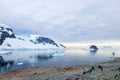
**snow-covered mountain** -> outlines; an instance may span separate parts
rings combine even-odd
[[[13,31],[10,27],[0,23],[0,45],[2,45],[2,44],[6,38],[15,38],[15,35]]]
[[[19,36],[15,35],[13,31],[10,27],[3,24],[0,24],[0,48],[1,50],[8,49],[58,49],[65,48],[65,46],[61,44],[60,45],[57,41],[57,43],[51,39],[50,38],[42,37],[38,36],[40,35],[35,35],[23,36]]]

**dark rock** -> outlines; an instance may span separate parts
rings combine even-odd
[[[18,37],[19,41],[20,40],[26,41],[22,38]]]
[[[91,53],[92,52],[97,52],[98,48],[96,47],[98,46],[92,45],[89,47]]]
[[[14,33],[12,29],[4,27],[3,25],[0,25],[0,45],[2,45],[2,44],[6,38],[16,38]]]
[[[4,60],[2,56],[0,56],[0,71],[1,73],[1,68],[5,68],[3,69],[7,71],[7,70],[11,70],[10,69],[14,63],[14,61],[13,60],[9,60],[9,61]]]
[[[67,47],[61,44],[59,45],[62,46],[64,48],[65,48]]]
[[[35,44],[39,44],[42,43],[43,45],[47,44],[51,44],[57,46],[55,47],[60,47],[56,44],[58,43],[55,43],[52,39],[43,37],[37,37],[36,40],[31,40],[29,41]]]
[[[81,74],[84,75],[88,73],[92,73],[91,72],[95,71],[95,67],[93,66],[87,71],[85,71]]]
[[[7,46],[12,47],[10,44],[7,44]]]

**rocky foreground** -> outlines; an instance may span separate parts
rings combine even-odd
[[[12,71],[5,73],[0,74],[0,80],[120,80],[120,58],[116,58],[116,59],[110,61],[104,62],[88,65],[73,66],[59,67],[35,67],[20,69]]]

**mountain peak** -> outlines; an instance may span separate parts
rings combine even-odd
[[[15,35],[12,29],[8,26],[4,24],[0,23],[0,45],[2,45],[5,39],[8,38],[15,38]]]

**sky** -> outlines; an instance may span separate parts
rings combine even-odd
[[[47,37],[52,38],[59,41],[66,42],[76,42],[92,40],[120,40],[120,36],[119,38],[120,32],[120,0],[0,0],[0,22],[9,26],[14,30],[15,34],[25,34],[23,35],[30,34],[38,34],[38,35]]]

